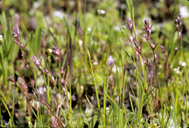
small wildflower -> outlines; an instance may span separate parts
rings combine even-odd
[[[174,54],[176,54],[178,50],[178,48],[175,48]]]
[[[98,62],[93,62],[93,65],[98,65]]]
[[[58,58],[57,56],[56,59],[59,63],[60,59],[59,56]]]
[[[180,14],[182,14],[183,19],[184,18],[188,18],[189,16],[189,12],[187,8],[187,6],[180,6],[179,10]]]
[[[182,62],[181,65],[181,66],[185,67],[186,66],[186,62]]]
[[[58,126],[59,128],[59,125],[55,116],[53,116],[52,115],[51,120],[53,127],[57,128]]]
[[[181,23],[182,16],[180,12],[177,17],[177,19],[175,19],[175,25],[177,29],[178,34],[178,38],[179,40],[182,36],[182,21]]]
[[[172,69],[178,74],[180,73],[180,71],[179,67],[177,68]]]
[[[55,81],[54,77],[51,77],[52,82],[55,83]]]
[[[161,45],[160,47],[163,53],[165,53],[165,49],[164,46]]]
[[[27,63],[26,68],[30,69],[29,68],[29,65]]]
[[[61,11],[54,11],[53,16],[53,17],[61,19],[64,19],[62,18],[66,15]]]
[[[115,26],[114,29],[116,31],[120,31],[120,27],[119,26]]]
[[[133,34],[133,27],[131,18],[127,17],[126,19],[127,25],[126,27],[129,29],[131,34]]]
[[[41,66],[41,63],[39,59],[37,59],[37,57],[33,55],[31,56],[31,60],[35,61],[34,62],[34,64],[38,65],[36,66]]]
[[[105,14],[107,12],[104,10],[100,10],[101,15],[102,14]]]
[[[147,33],[148,39],[149,39],[151,32],[152,24],[150,27],[149,22],[149,20],[147,19],[145,19],[144,23],[146,24],[144,26],[146,27],[142,29]]]
[[[155,46],[152,42],[150,45],[153,50],[155,49]]]
[[[15,79],[11,76],[9,76],[8,79],[9,80],[14,83],[15,83]]]
[[[135,54],[137,60],[139,60],[139,54],[137,50]]]
[[[39,87],[38,89],[38,93],[42,95],[46,93],[46,88],[44,87]]]
[[[25,53],[23,51],[21,55],[23,58],[25,55]]]
[[[14,40],[17,45],[21,46],[20,43],[20,35],[19,28],[16,26],[14,26],[13,29],[13,33],[15,40]],[[23,48],[25,47],[20,47]]]
[[[134,41],[135,47],[138,53],[141,54],[141,48],[139,46],[138,41]]]
[[[56,48],[58,47],[52,46],[53,54],[58,55],[56,56],[60,56],[61,52],[60,49]]]
[[[61,78],[61,82],[63,85],[65,81],[64,78]]]
[[[45,72],[48,76],[49,73],[50,72],[46,69],[45,68]]]
[[[130,42],[133,43],[133,36],[130,36],[129,39]]]
[[[64,74],[63,67],[61,67],[61,74]]]
[[[81,40],[78,41],[80,47],[82,47],[83,41]]]
[[[154,63],[157,59],[157,55],[155,53],[154,58]]]
[[[32,61],[33,59],[34,64],[39,67],[40,70],[44,73],[46,73],[46,71],[42,68],[40,60],[39,59],[38,60],[36,56],[32,55],[31,58]]]
[[[92,29],[90,28],[86,28],[88,29],[86,30],[90,32]]]
[[[144,60],[144,62],[147,66],[148,63],[148,60]]]
[[[3,39],[3,35],[0,35],[0,41],[4,40]]]
[[[178,38],[180,39],[182,35],[180,31],[178,34]]]
[[[110,55],[108,58],[108,64],[112,67],[114,62],[113,57]]]
[[[27,97],[28,95],[28,89],[27,85],[26,85],[24,80],[20,77],[19,76],[18,81],[19,85],[24,89],[24,93]]]
[[[165,57],[167,57],[167,54],[165,50],[164,46],[161,45],[160,47],[162,52],[163,52]]]
[[[97,10],[99,14],[100,13],[103,15],[107,12],[104,10],[97,9],[99,10]]]
[[[28,88],[27,85],[26,85],[24,80],[20,77],[18,79],[18,83],[26,90]]]
[[[57,94],[58,102],[58,108],[60,108],[62,104],[63,104],[62,99],[60,94]]]
[[[15,38],[18,38],[20,35],[19,28],[15,26],[13,28],[13,34]]]
[[[52,53],[54,51],[51,49],[46,50],[50,53]]]

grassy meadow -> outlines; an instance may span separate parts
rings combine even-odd
[[[0,3],[0,127],[15,127],[17,128],[32,127],[36,128],[41,127],[48,128],[52,127],[69,128],[157,128],[177,128],[189,127],[189,120],[188,116],[189,106],[189,57],[189,1],[185,0],[86,0],[46,0],[1,0]]]

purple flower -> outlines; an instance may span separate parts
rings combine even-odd
[[[108,58],[108,64],[112,67],[114,62],[113,57],[110,55]]]

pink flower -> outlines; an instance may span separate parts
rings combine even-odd
[[[53,54],[58,55],[56,56],[60,56],[61,52],[60,49],[56,48],[58,47],[52,46]]]
[[[11,76],[8,77],[8,78],[11,82],[15,83],[15,79]]]
[[[39,59],[37,59],[37,57],[33,55],[32,54],[31,58],[34,62],[34,64],[38,65],[36,66],[41,66],[41,63]]]
[[[51,120],[53,127],[57,128],[59,125],[55,116],[53,116],[52,115]]]
[[[25,95],[28,96],[28,89],[27,85],[26,85],[24,80],[20,77],[19,76],[18,81],[19,85],[23,88],[24,92]]]

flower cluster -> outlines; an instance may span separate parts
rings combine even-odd
[[[167,58],[167,54],[165,50],[164,46],[160,45],[162,46],[160,46],[161,50],[166,58]]]
[[[130,31],[131,35],[133,32],[133,27],[131,18],[127,17],[126,21],[127,23],[127,27]]]
[[[14,40],[16,44],[22,48],[23,50],[25,48],[24,44],[20,44],[20,35],[19,28],[16,26],[14,26],[13,29],[13,33],[15,40]]]
[[[25,95],[28,96],[28,89],[27,85],[26,85],[24,80],[20,77],[19,76],[18,81],[19,85],[23,88],[24,92]]]
[[[54,46],[53,45],[51,49],[48,49],[48,51],[56,56],[56,59],[59,63],[60,60],[61,50]]]
[[[53,76],[52,76],[46,68],[45,71],[41,65],[41,62],[40,61],[36,56],[32,55],[31,58],[32,61],[33,59],[34,64],[39,67],[40,70],[44,73],[49,76],[53,84],[55,85],[55,80]]]
[[[146,35],[142,36],[149,42],[149,38],[150,39],[152,24],[150,27],[149,22],[149,20],[147,19],[145,19],[144,24],[145,22],[144,27],[146,28],[141,28],[145,31]],[[151,49],[153,46],[152,44]]]
[[[127,17],[126,22],[127,22],[127,26],[126,27],[130,30],[131,36],[130,35],[129,40],[132,44],[133,42],[133,36],[134,38],[133,31],[133,26],[131,18]]]
[[[15,83],[15,79],[11,76],[9,76],[8,79],[9,80],[14,83]]]
[[[177,19],[175,19],[176,26],[178,34],[178,38],[180,39],[182,35],[181,33],[182,25],[181,18],[182,20],[182,15],[179,13],[177,17]]]
[[[136,49],[138,53],[142,56],[141,53],[141,49],[138,43],[138,41],[134,41],[134,44]]]

